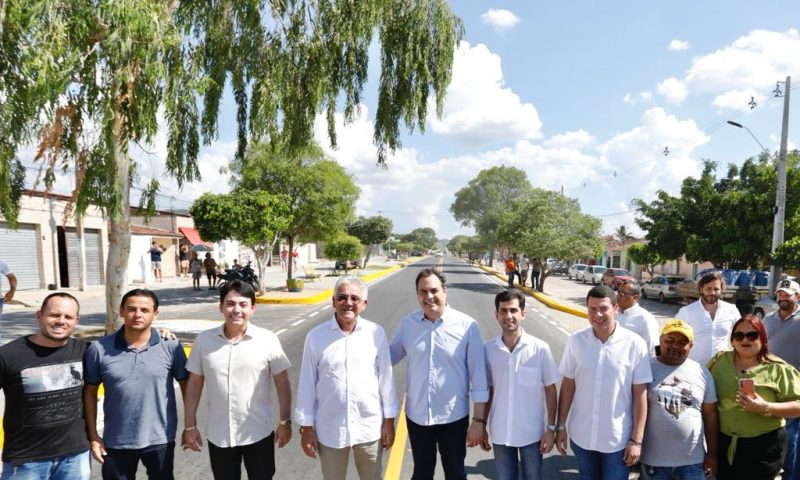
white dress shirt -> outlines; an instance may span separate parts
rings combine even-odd
[[[469,415],[469,396],[476,403],[488,402],[488,388],[484,347],[479,328],[475,320],[465,314],[447,306],[442,316],[434,322],[425,319],[422,310],[410,314],[402,319],[390,343],[392,364],[396,364],[408,355],[406,413],[408,418],[416,424],[426,426],[451,423]]]
[[[524,332],[512,353],[499,336],[485,343],[489,382],[493,387],[492,405],[489,413],[488,428],[492,443],[513,447],[523,447],[539,441],[544,433],[546,416],[544,387],[553,385],[561,378],[547,343]]]
[[[342,448],[374,441],[380,438],[382,422],[386,418],[395,418],[399,410],[392,373],[388,344],[383,328],[361,317],[357,319],[355,329],[349,334],[344,333],[334,318],[313,328],[306,336],[295,411],[295,420],[299,425],[314,426],[318,441],[324,445],[333,448]]]
[[[627,329],[639,335],[646,343],[650,357],[655,357],[655,346],[660,344],[660,334],[658,322],[652,314],[637,303],[636,303],[624,311],[619,311],[616,316],[617,323]]]
[[[714,320],[702,305],[702,299],[680,308],[676,317],[692,327],[694,333],[693,346],[688,357],[705,366],[714,354],[720,351],[731,350],[730,335],[733,324],[742,316],[735,305],[719,299]]]
[[[203,376],[208,406],[207,439],[219,448],[249,445],[258,442],[271,434],[274,428],[271,389],[272,377],[289,368],[291,364],[282,349],[280,342],[274,333],[249,323],[242,338],[234,342],[225,337],[222,326],[201,332],[196,338],[186,368],[192,373]]]
[[[639,336],[628,330],[618,326],[604,344],[595,336],[591,327],[578,331],[569,337],[561,360],[560,371],[564,377],[574,379],[576,388],[567,426],[569,437],[579,446],[587,450],[610,453],[622,450],[630,438],[633,420],[632,385],[646,384],[652,381],[650,362],[645,343]]]

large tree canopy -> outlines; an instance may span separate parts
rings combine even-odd
[[[391,238],[393,225],[391,219],[381,216],[365,217],[361,216],[346,227],[347,233],[359,239],[362,244],[366,247],[366,257],[364,261],[364,267],[366,267],[371,256],[372,246],[382,244]]]

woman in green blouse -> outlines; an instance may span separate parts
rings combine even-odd
[[[792,366],[768,352],[766,332],[760,320],[752,315],[745,315],[733,325],[731,339],[734,350],[717,353],[708,363],[717,390],[720,428],[720,436],[718,448],[718,480],[738,479],[747,480],[772,480],[779,473],[786,452],[787,440],[784,418],[800,416],[800,373]],[[751,380],[754,388],[750,389],[748,384]]]

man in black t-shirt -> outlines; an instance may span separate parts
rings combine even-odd
[[[79,320],[79,303],[73,296],[63,292],[56,292],[46,297],[40,310],[36,312],[39,330],[36,334],[20,338],[0,347],[0,386],[5,394],[5,409],[3,423],[5,438],[2,454],[3,469],[0,479],[90,479],[89,443],[86,436],[82,402],[83,355],[89,345],[82,340],[70,338]]]

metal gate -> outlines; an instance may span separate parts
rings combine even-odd
[[[42,288],[41,271],[41,256],[36,226],[32,224],[18,224],[18,230],[11,230],[5,222],[0,222],[0,258],[8,264],[17,281],[17,290]],[[8,287],[7,279],[2,275],[2,291],[7,291]]]
[[[85,247],[85,256],[87,280],[87,285],[102,285],[102,254],[100,246],[101,231],[97,229],[84,229]],[[65,230],[67,247],[67,258],[69,278],[69,283],[71,287],[78,287],[79,283],[79,243],[77,233],[75,228],[68,228]]]

